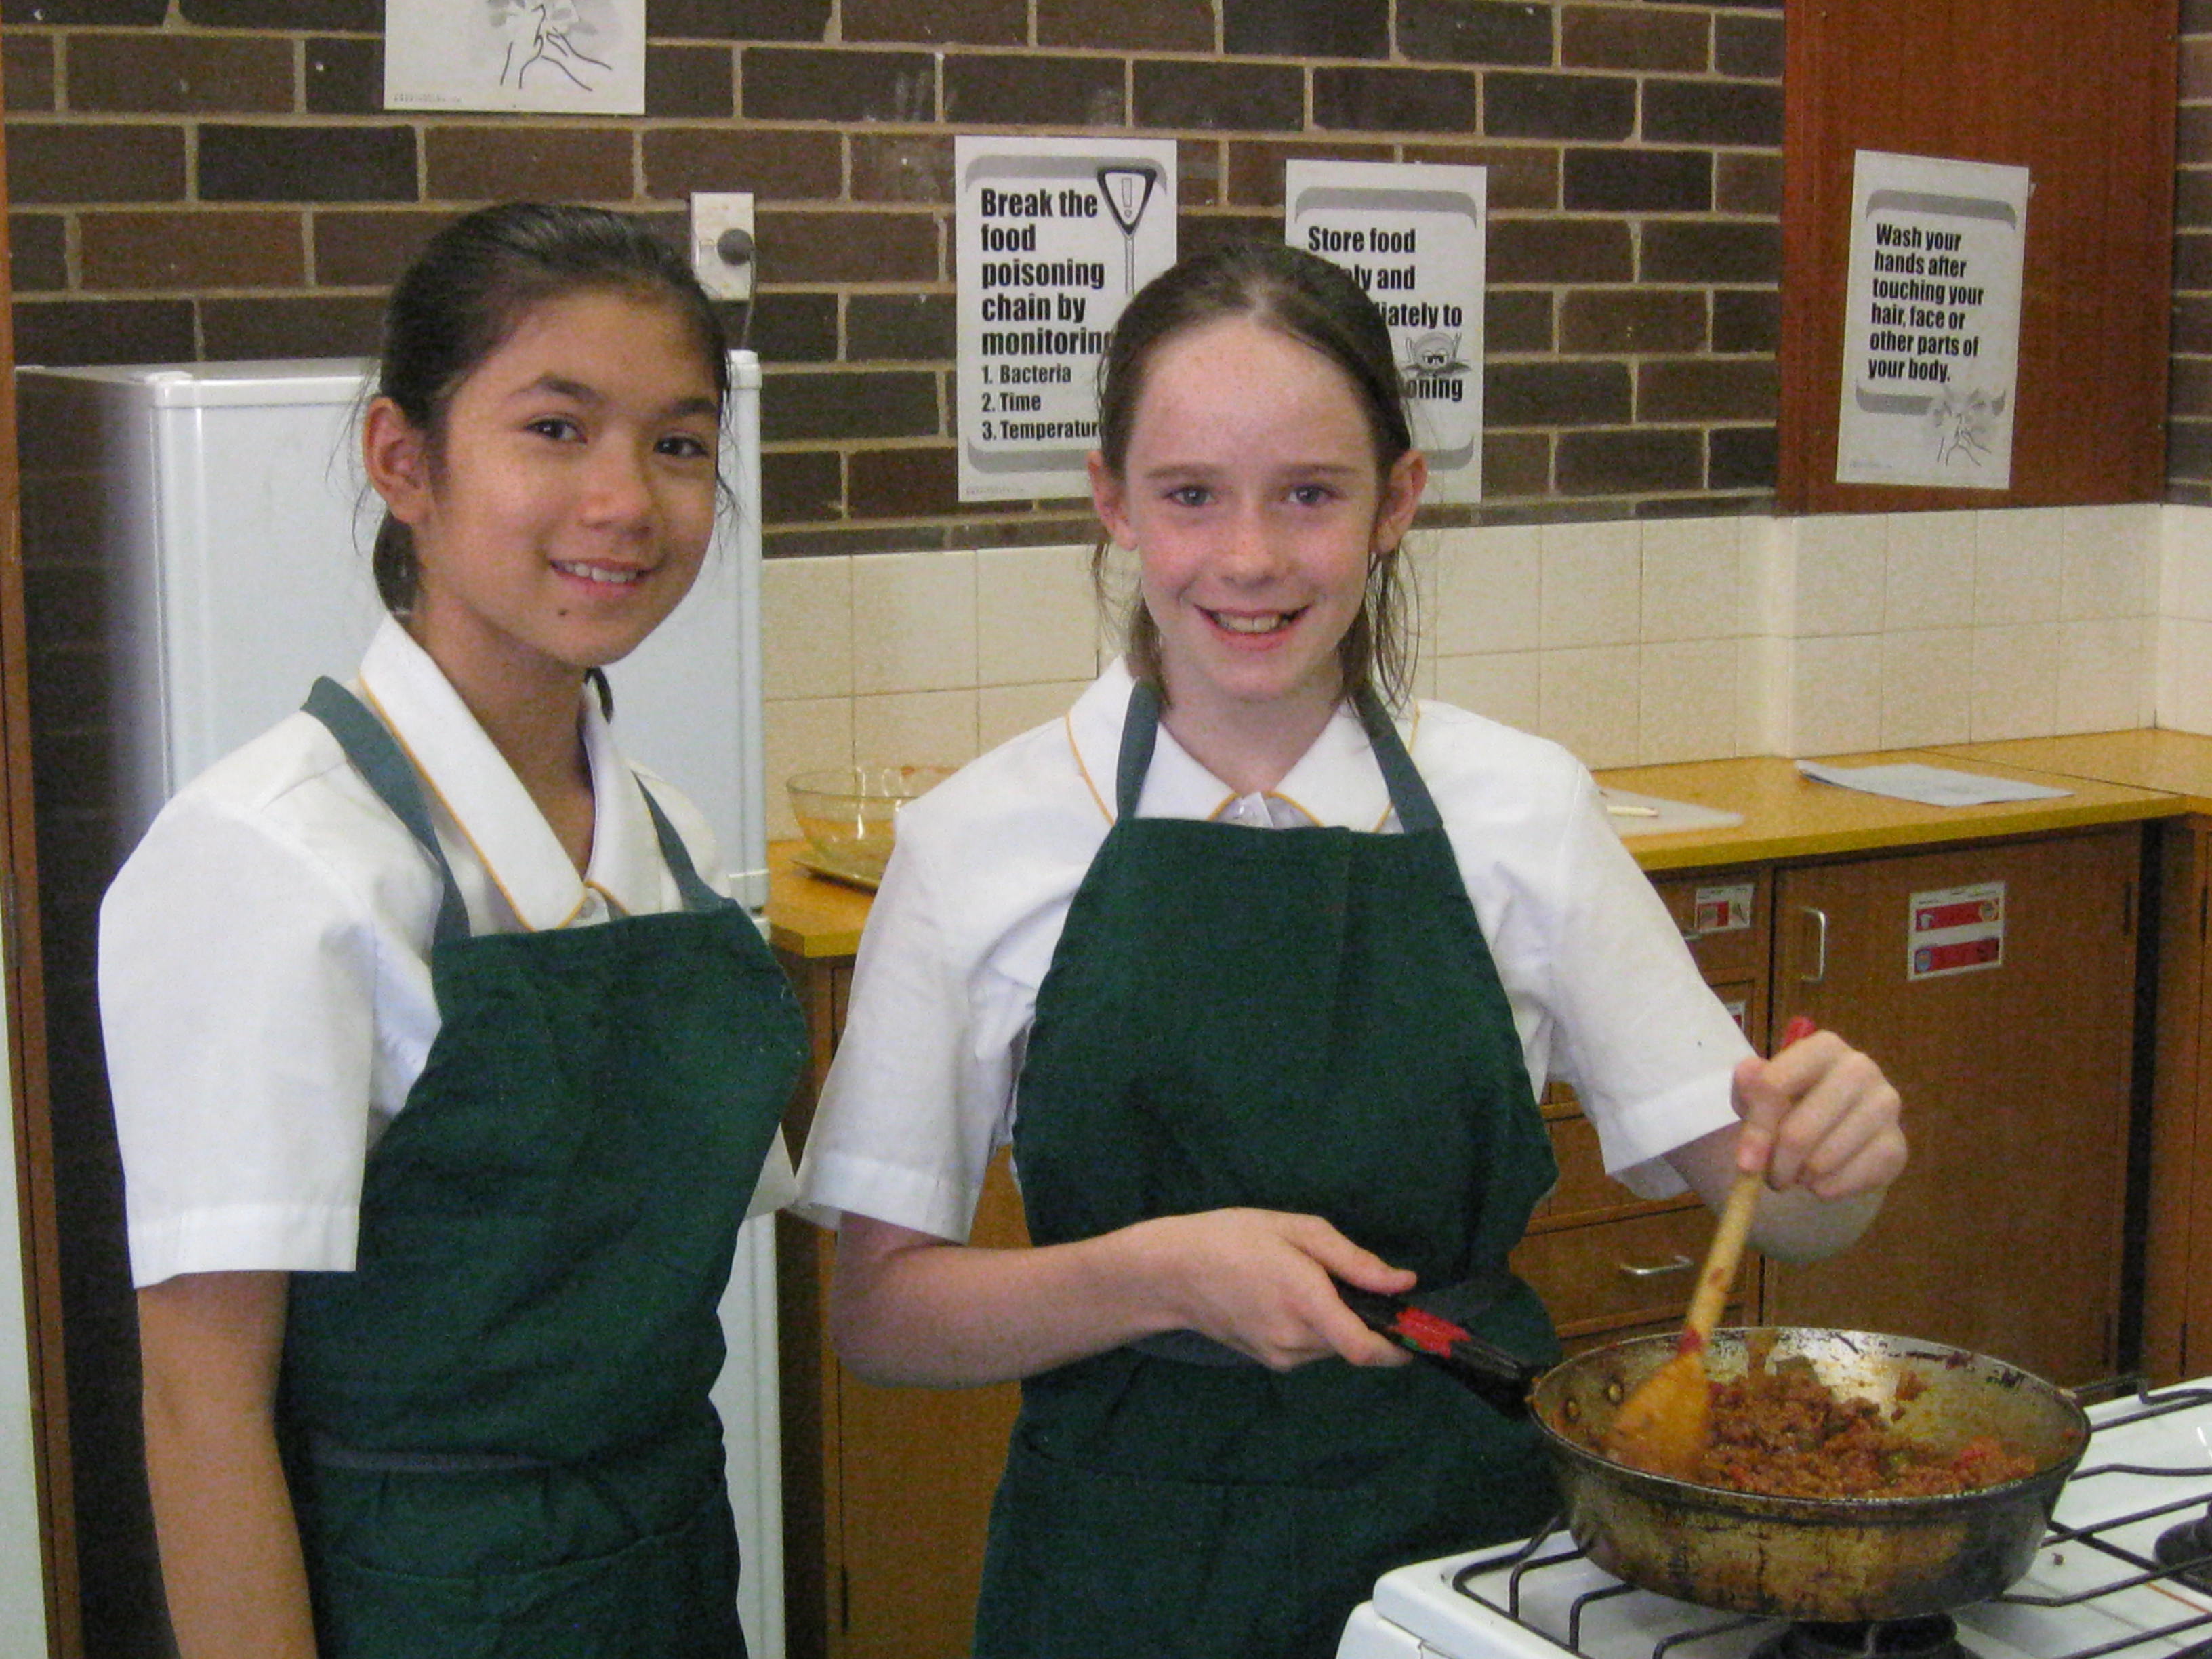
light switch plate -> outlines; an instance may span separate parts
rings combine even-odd
[[[753,197],[750,193],[701,193],[690,196],[691,262],[696,275],[708,295],[721,301],[749,301],[752,296],[756,260],[750,250],[754,223]],[[742,232],[748,250],[745,258],[734,262],[726,258],[720,245],[726,232]]]

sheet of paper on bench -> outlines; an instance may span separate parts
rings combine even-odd
[[[1800,760],[1796,769],[1808,778],[1864,792],[1939,806],[1960,806],[1989,803],[2062,797],[2072,793],[2063,788],[1916,763],[1900,763],[1860,767],[1841,767]]]

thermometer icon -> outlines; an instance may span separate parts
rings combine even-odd
[[[1158,179],[1158,169],[1152,164],[1138,162],[1101,167],[1097,172],[1097,182],[1106,205],[1125,239],[1125,293],[1133,292],[1133,236]]]

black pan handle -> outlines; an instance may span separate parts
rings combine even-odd
[[[1419,1306],[1414,1299],[1373,1292],[1338,1281],[1336,1287],[1346,1305],[1369,1327],[1425,1360],[1437,1365],[1508,1418],[1527,1417],[1528,1390],[1546,1370],[1473,1333],[1457,1322]]]

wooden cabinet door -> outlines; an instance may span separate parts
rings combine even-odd
[[[2116,1358],[2136,951],[2134,905],[2140,835],[2134,829],[1786,870],[1778,877],[1773,1008],[1777,1019],[1803,1012],[1865,1049],[1884,1066],[1905,1099],[1912,1160],[1864,1240],[1841,1257],[1814,1266],[1766,1265],[1765,1314],[1771,1322],[1889,1331],[1992,1353],[2064,1385],[2111,1374]],[[1917,897],[1991,880],[2004,883],[2002,963],[1918,979],[1908,974],[1908,925]]]

